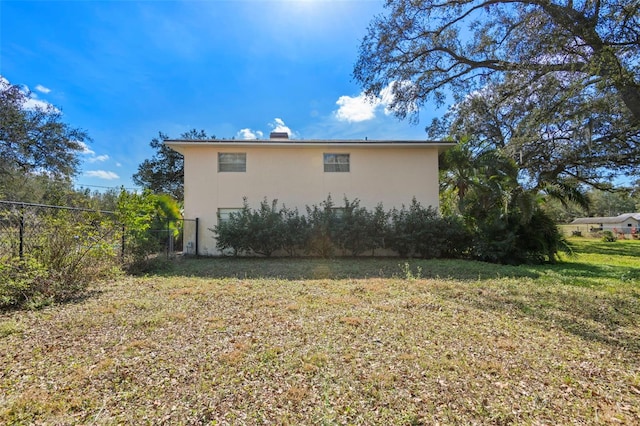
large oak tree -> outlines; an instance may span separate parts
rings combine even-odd
[[[30,94],[19,86],[10,84],[0,76],[0,158],[1,172],[41,173],[56,178],[70,178],[76,174],[79,163],[79,155],[83,149],[83,142],[88,141],[89,137],[85,131],[70,126],[62,121],[62,113],[52,105],[46,104],[29,106]]]
[[[551,183],[570,180],[595,184],[616,174],[638,172],[640,163],[640,1],[630,0],[388,0],[386,13],[374,18],[362,43],[353,75],[369,96],[377,96],[389,85],[394,95],[391,107],[399,117],[416,120],[419,108],[429,102],[443,103],[452,99],[456,104],[444,119],[429,129],[432,136],[470,137],[478,146],[489,146],[518,161],[525,184],[532,188],[542,188]]]

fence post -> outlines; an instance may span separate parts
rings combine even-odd
[[[124,264],[125,258],[125,234],[126,228],[124,224],[122,224],[122,228],[121,245],[121,260]]]
[[[195,255],[197,256],[199,255],[198,246],[198,239],[199,222],[199,218],[195,218]]]
[[[166,248],[166,258],[169,259],[171,254],[170,252],[171,248],[170,235],[170,219],[167,219],[166,226],[167,235]]]
[[[19,232],[19,257],[22,261],[23,258],[24,252],[24,206],[22,206],[20,210]]]

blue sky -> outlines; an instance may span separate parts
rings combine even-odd
[[[360,89],[351,77],[359,45],[372,18],[383,11],[383,0],[312,0],[270,1],[266,0],[160,1],[21,1],[1,0],[0,7],[0,74],[11,83],[23,85],[32,91],[35,102],[49,102],[62,110],[65,122],[87,131],[93,140],[82,157],[82,167],[75,184],[90,187],[134,187],[131,178],[140,163],[154,154],[148,143],[161,131],[175,138],[194,127],[218,138],[268,137],[270,130],[288,130],[293,138],[368,139],[426,139],[424,128],[438,112],[425,109],[417,126],[388,115],[382,100],[375,106],[363,101]]]

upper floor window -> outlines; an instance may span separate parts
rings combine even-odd
[[[246,153],[218,153],[218,172],[246,172]]]
[[[324,172],[350,172],[350,154],[324,153]]]

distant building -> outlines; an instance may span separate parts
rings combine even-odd
[[[637,235],[640,230],[640,213],[626,213],[613,217],[592,217],[578,218],[571,222],[571,224],[579,225],[580,224],[591,225],[590,230],[595,231],[603,231],[607,230],[619,234],[633,234]]]
[[[455,144],[438,142],[399,140],[291,140],[286,133],[272,133],[267,140],[166,140],[166,145],[184,155],[184,217],[191,219],[199,218],[198,255],[217,255],[215,235],[209,230],[241,207],[245,196],[252,208],[257,208],[266,197],[269,201],[274,199],[292,209],[297,208],[301,214],[306,214],[305,206],[322,203],[330,194],[337,205],[346,197],[350,200],[358,199],[361,206],[372,209],[380,203],[388,210],[410,204],[414,197],[425,207],[431,206],[437,209],[439,203],[438,154]],[[185,253],[195,254],[194,246],[185,247]],[[192,236],[185,235],[185,241],[193,241]]]

